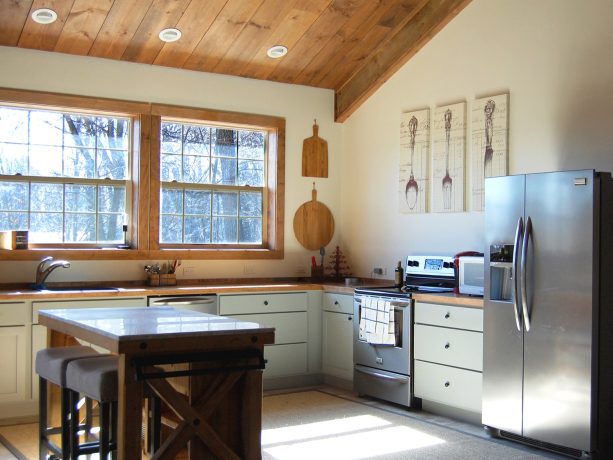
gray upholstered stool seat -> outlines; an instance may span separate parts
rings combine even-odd
[[[69,393],[66,387],[66,381],[65,374],[68,363],[81,358],[99,356],[97,352],[90,347],[80,346],[69,346],[65,347],[47,348],[37,352],[35,363],[35,369],[39,377],[39,457],[44,460],[50,451],[66,460],[70,457],[69,421],[70,408],[69,403]],[[61,408],[60,412],[61,427],[48,427],[47,398],[47,381],[61,387]],[[61,448],[51,441],[50,435],[61,433]],[[90,403],[88,405],[86,426],[91,418]]]
[[[88,357],[98,356],[98,353],[90,347],[82,346],[67,346],[69,347],[46,348],[37,352],[35,366],[36,373],[40,376],[60,387],[65,387],[65,382],[66,368],[72,360]]]
[[[73,361],[68,364],[66,372],[66,386],[72,390],[92,399],[101,402],[110,402],[117,401],[118,395],[118,357],[111,355],[89,359],[81,359]]]
[[[66,370],[66,387],[70,390],[71,408],[72,413],[70,429],[71,447],[71,458],[76,458],[80,455],[98,452],[101,460],[106,459],[111,450],[115,449],[116,445],[118,386],[118,357],[114,355],[106,355],[99,357],[75,360],[69,363]],[[100,414],[100,433],[98,442],[79,444],[77,402],[80,395],[99,402]],[[159,447],[160,425],[160,400],[149,391],[145,391],[145,397],[150,398],[152,433],[151,431],[150,447],[153,453]]]

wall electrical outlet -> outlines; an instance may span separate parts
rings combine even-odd
[[[380,267],[374,267],[373,270],[373,274],[378,275],[386,275],[387,273],[387,272],[386,268]]]
[[[184,277],[193,277],[195,274],[195,267],[193,266],[184,266],[182,270],[182,273]]]
[[[295,270],[295,274],[298,275],[307,275],[307,271],[305,266],[296,266]]]
[[[243,269],[243,274],[248,275],[254,274],[255,273],[255,269],[254,268],[252,265],[245,265]]]

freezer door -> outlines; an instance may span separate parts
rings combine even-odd
[[[482,418],[483,424],[521,435],[522,425],[522,393],[523,359],[522,331],[517,329],[514,301],[491,301],[493,292],[491,280],[492,270],[490,263],[490,245],[514,244],[518,220],[524,215],[524,201],[525,176],[508,176],[485,179],[485,232],[486,236],[485,271],[483,359],[483,395]]]
[[[584,451],[591,451],[590,427],[592,388],[592,304],[595,233],[594,216],[594,172],[590,170],[526,175],[526,219],[531,219],[532,231],[528,238],[526,265],[526,278],[529,324],[524,334],[524,403],[523,434],[527,437]]]

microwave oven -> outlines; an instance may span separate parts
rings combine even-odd
[[[458,274],[458,285],[459,293],[478,296],[483,296],[484,292],[484,257],[465,256],[459,257]]]

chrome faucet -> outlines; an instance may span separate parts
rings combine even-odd
[[[45,285],[45,281],[52,271],[59,267],[69,268],[71,264],[67,261],[61,260],[54,261],[53,257],[49,256],[42,259],[39,264],[36,271],[36,280],[34,288],[41,290],[46,289]]]

